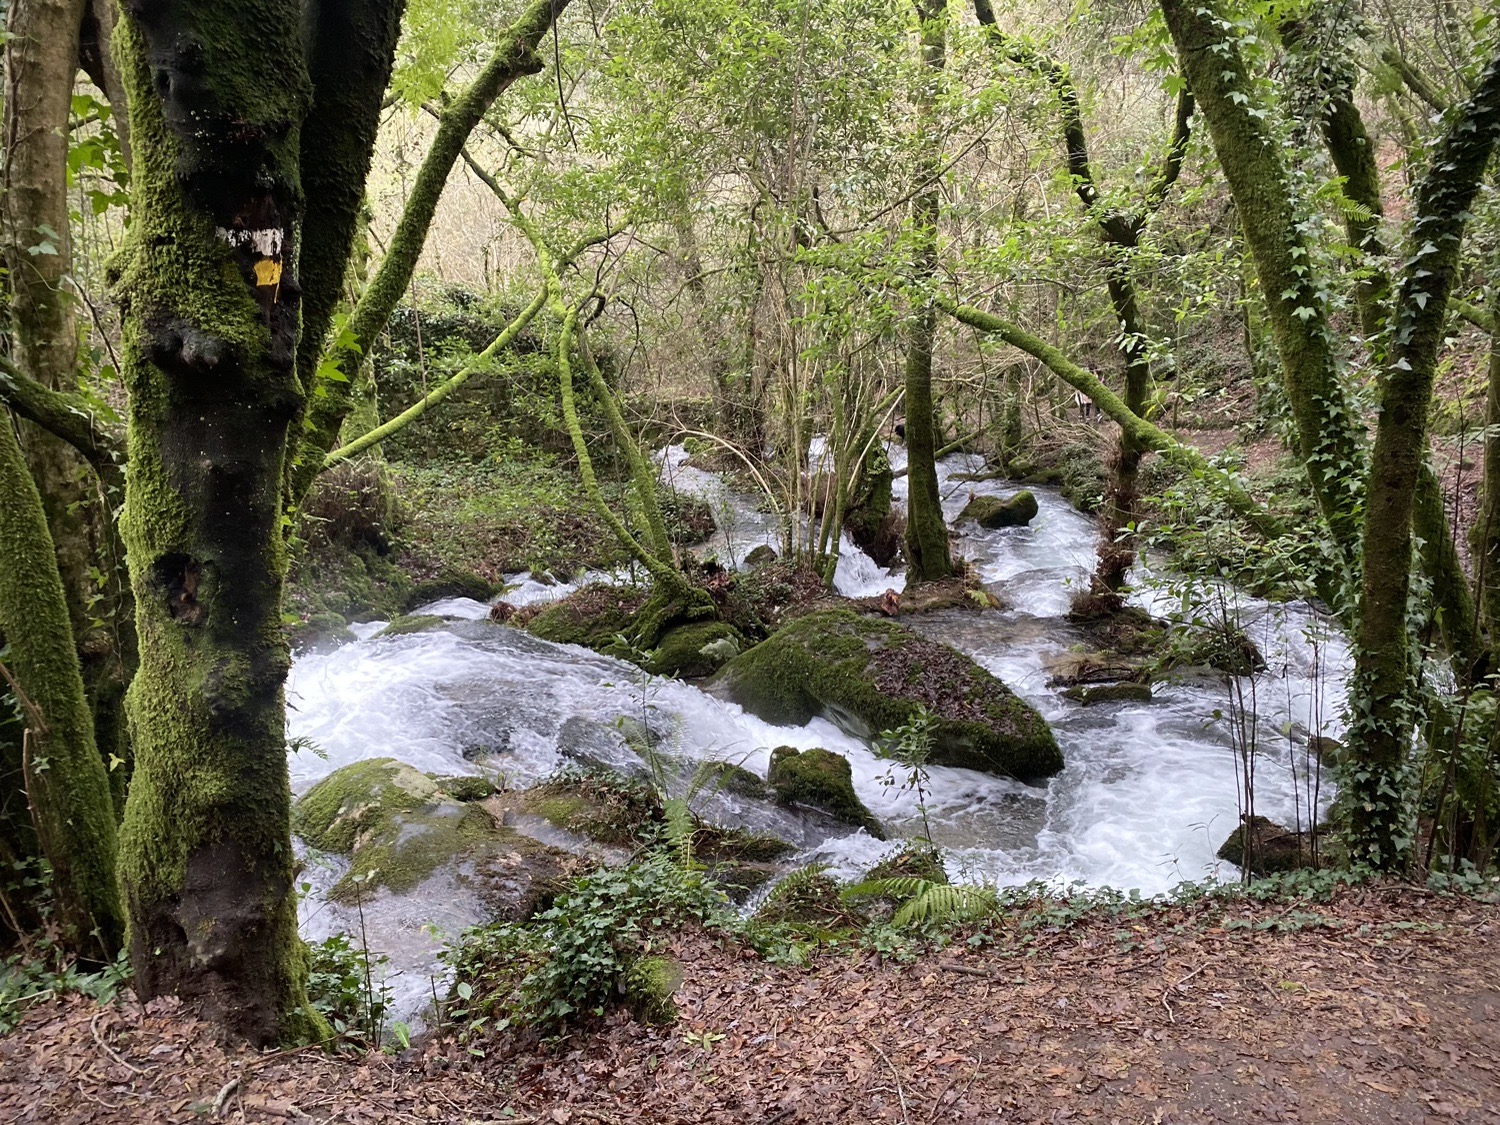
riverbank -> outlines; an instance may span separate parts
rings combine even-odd
[[[673,951],[683,967],[676,1024],[652,1028],[621,1017],[552,1045],[501,1036],[478,1045],[484,1058],[439,1038],[401,1055],[342,1060],[312,1050],[260,1055],[216,1046],[208,1028],[170,1003],[99,1008],[77,997],[38,1005],[0,1045],[0,1118],[19,1123],[110,1125],[144,1122],[391,1122],[724,1123],[985,1122],[1500,1122],[1500,908],[1396,884],[1339,890],[1329,902],[1202,899],[1125,918],[1105,912],[1040,925],[998,924],[977,948],[962,940],[902,965],[867,951],[824,952],[807,968],[782,968],[691,932],[677,937]]]

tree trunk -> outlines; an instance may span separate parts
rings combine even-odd
[[[522,76],[539,72],[543,65],[536,48],[571,0],[532,0],[502,36],[493,56],[476,77],[444,110],[433,142],[419,170],[405,208],[380,266],[350,318],[348,338],[336,342],[320,357],[321,333],[327,329],[327,314],[320,314],[320,323],[308,324],[313,333],[298,364],[302,383],[311,390],[323,360],[343,378],[323,383],[309,401],[306,419],[299,419],[296,455],[289,467],[287,491],[290,504],[299,503],[324,463],[324,456],[336,446],[343,418],[350,406],[349,384],[410,283],[449,174],[462,153],[468,138],[499,95]],[[336,137],[348,130],[338,116],[328,121],[329,136]],[[342,263],[325,271],[335,282],[342,277]],[[336,53],[344,48],[341,39],[333,38],[330,48]],[[374,144],[374,122],[362,144]],[[351,215],[348,237],[352,239],[353,220]],[[330,177],[336,184],[341,173]]]
[[[1298,453],[1306,464],[1313,491],[1347,574],[1356,574],[1360,533],[1362,441],[1339,379],[1325,299],[1311,266],[1310,250],[1293,207],[1279,144],[1270,131],[1253,90],[1254,82],[1221,14],[1219,0],[1160,0],[1160,6],[1177,49],[1181,68],[1207,124],[1254,259],[1297,430]]]
[[[924,185],[912,203],[912,219],[917,249],[914,275],[919,287],[909,330],[905,370],[905,436],[908,458],[908,521],[906,535],[909,582],[916,583],[939,580],[954,573],[947,527],[941,507],[935,459],[937,441],[932,392],[932,371],[937,319],[936,304],[920,287],[932,284],[936,276],[941,162],[934,109],[936,98],[935,84],[941,81],[946,59],[947,0],[920,0],[916,7],[921,21],[921,54],[926,70],[918,97],[918,126],[925,149],[916,171]]]
[[[1407,622],[1412,562],[1413,498],[1428,454],[1427,421],[1448,296],[1458,267],[1467,214],[1500,132],[1500,60],[1488,65],[1474,94],[1442,140],[1417,190],[1410,253],[1397,293],[1390,349],[1366,491],[1362,580],[1348,745],[1355,763],[1345,777],[1351,817],[1351,853],[1376,868],[1391,869],[1404,861],[1409,827],[1401,782],[1412,734],[1410,647]]]
[[[20,695],[26,736],[20,745],[11,744],[22,760],[4,762],[0,775],[24,778],[36,840],[52,868],[53,891],[66,945],[75,951],[97,961],[110,961],[124,939],[124,918],[116,875],[117,848],[115,814],[104,765],[97,749],[64,594],[40,497],[26,466],[8,418],[0,414],[0,546],[5,564],[0,567],[0,632],[9,646],[8,665]]]
[[[298,140],[310,99],[300,0],[158,0],[128,8],[116,40],[130,98],[134,149],[132,237],[118,290],[123,312],[130,460],[123,525],[137,607],[141,662],[127,698],[137,759],[122,837],[122,878],[127,896],[135,987],[142,1000],[173,992],[219,1026],[256,1044],[315,1035],[324,1025],[305,1005],[306,954],[297,939],[282,687],[290,659],[280,622],[284,571],[281,484],[289,427],[303,400],[295,369],[300,291],[293,270],[302,211]]]
[[[90,8],[87,0],[15,0],[10,11],[11,38],[6,48],[4,245],[11,286],[10,333],[13,362],[24,375],[52,391],[68,391],[77,379],[77,300],[73,291],[67,170],[71,101],[80,55],[80,26]],[[27,424],[19,431],[26,457],[42,499],[67,602],[70,629],[77,646],[101,748],[114,760],[129,759],[120,711],[132,643],[117,636],[129,630],[129,607],[123,581],[109,582],[121,560],[99,560],[117,543],[109,512],[120,497],[102,499],[84,460],[72,446],[44,428]],[[106,589],[96,588],[95,570],[106,575]],[[115,774],[122,784],[126,775],[122,769]],[[98,624],[109,618],[114,629]]]

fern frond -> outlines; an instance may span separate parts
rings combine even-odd
[[[681,868],[687,870],[693,866],[693,841],[695,826],[691,812],[686,799],[674,798],[663,802],[666,841],[674,853]]]

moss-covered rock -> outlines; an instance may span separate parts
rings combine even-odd
[[[385,886],[396,892],[410,890],[443,864],[487,850],[501,838],[502,830],[482,807],[451,795],[434,779],[394,759],[384,758],[358,762],[342,768],[320,781],[297,801],[293,810],[293,830],[313,848],[350,857],[350,868],[329,893],[334,901],[349,902],[362,892]]]
[[[1153,697],[1151,685],[1144,683],[1123,681],[1119,682],[1088,685],[1079,685],[1067,688],[1061,693],[1067,698],[1086,706],[1102,703],[1119,702],[1150,702]]]
[[[1216,853],[1219,858],[1242,868],[1248,865],[1255,875],[1282,872],[1314,866],[1310,835],[1286,828],[1260,816],[1242,818],[1242,824],[1233,831]],[[1247,857],[1247,826],[1249,853]]]
[[[960,520],[973,519],[986,529],[1027,526],[1038,513],[1039,505],[1033,493],[1029,491],[1021,491],[1006,499],[982,495],[973,495],[959,515]]]
[[[798,726],[825,715],[856,736],[868,739],[906,724],[924,706],[935,718],[931,763],[975,769],[1028,781],[1054,775],[1064,764],[1055,737],[1039,714],[986,670],[948,646],[918,636],[891,622],[861,617],[842,609],[800,617],[725,666],[711,682],[711,688],[770,723]]]
[[[442,792],[459,802],[471,802],[484,800],[495,792],[495,785],[489,778],[472,775],[450,776],[430,774],[428,776],[436,783]]]
[[[542,610],[527,623],[526,627],[533,635],[555,643],[576,645],[624,659],[631,655],[619,638],[632,632],[636,619],[650,594],[645,589],[596,585],[586,587]]]
[[[659,956],[645,956],[635,960],[626,973],[624,985],[627,1000],[635,1016],[643,1022],[650,1024],[667,1024],[676,1019],[677,1011],[673,997],[683,980],[682,968],[670,958]]]
[[[524,808],[559,828],[605,844],[624,844],[636,841],[645,827],[662,819],[662,809],[654,794],[646,785],[608,772],[570,767],[559,771],[524,794]]]
[[[407,612],[436,601],[451,598],[467,598],[481,602],[487,602],[500,591],[496,584],[475,573],[457,569],[444,570],[435,578],[414,584],[407,597],[405,608]]]
[[[446,623],[445,618],[429,615],[403,615],[392,620],[377,636],[382,637],[391,637],[432,631],[443,627]]]
[[[778,557],[777,551],[769,545],[763,544],[752,549],[745,557],[744,561],[746,566],[753,569],[776,561]]]
[[[850,764],[844,756],[819,748],[801,751],[784,745],[772,751],[767,783],[782,804],[800,804],[825,811],[837,819],[863,828],[877,839],[886,839],[884,828],[858,797],[854,789]]]
[[[711,675],[741,651],[744,646],[744,638],[733,626],[721,621],[704,621],[680,626],[668,631],[645,663],[645,669],[653,674],[693,678]]]
[[[795,872],[776,885],[754,914],[755,920],[768,924],[784,924],[826,933],[862,926],[868,919],[846,902],[840,882],[816,867]]]
[[[290,638],[293,648],[302,651],[324,651],[355,640],[355,636],[348,628],[348,622],[342,614],[329,610],[311,612],[305,620],[290,627]]]

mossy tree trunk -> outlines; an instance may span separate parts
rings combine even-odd
[[[123,522],[138,613],[141,663],[128,698],[137,761],[123,831],[121,871],[129,909],[131,957],[141,998],[174,992],[222,1028],[256,1043],[314,1035],[324,1027],[305,1005],[305,958],[296,934],[282,686],[290,660],[280,623],[285,559],[282,486],[290,427],[305,401],[297,364],[302,289],[295,271],[299,236],[312,240],[318,228],[304,206],[304,173],[322,153],[305,158],[303,127],[314,101],[307,52],[318,58],[318,20],[348,17],[351,6],[322,4],[306,29],[300,0],[160,0],[131,7],[116,34],[130,100],[134,193],[131,238],[120,280],[130,463]],[[348,38],[338,48],[358,55],[361,73],[388,74],[390,44]],[[367,168],[356,159],[320,179],[353,178],[344,198],[358,202]],[[348,121],[351,131],[368,133],[368,122]],[[338,240],[316,234],[323,251]]]
[[[940,216],[941,149],[935,105],[946,62],[948,7],[946,0],[918,0],[921,60],[928,73],[919,79],[917,126],[924,149],[915,173],[922,186],[912,202],[912,223],[915,246],[914,279],[918,284],[908,332],[905,366],[905,436],[908,458],[908,518],[906,537],[909,581],[917,583],[942,579],[954,573],[948,531],[941,507],[935,459],[937,439],[932,387],[933,360],[938,310],[930,295],[922,291],[936,280],[938,227]]]
[[[1500,57],[1487,66],[1471,98],[1455,116],[1417,189],[1410,248],[1396,294],[1388,358],[1367,487],[1363,542],[1363,565],[1349,741],[1353,764],[1345,776],[1351,816],[1351,850],[1355,857],[1383,869],[1404,861],[1409,828],[1401,779],[1411,741],[1413,726],[1408,608],[1412,563],[1413,500],[1428,453],[1427,422],[1448,297],[1457,270],[1469,209],[1500,133]]]
[[[1480,618],[1492,648],[1500,645],[1500,333],[1491,330],[1486,407],[1486,435],[1483,460],[1484,472],[1481,505],[1472,536],[1472,550],[1479,594],[1478,601]],[[1496,325],[1500,325],[1500,284],[1491,288],[1490,301]]]
[[[0,633],[9,647],[7,664],[22,704],[23,741],[6,740],[7,752],[21,756],[0,766],[0,775],[24,779],[36,841],[52,868],[53,891],[65,943],[76,952],[102,962],[112,958],[124,939],[125,921],[116,874],[117,846],[115,811],[105,767],[97,750],[62,582],[56,564],[42,500],[25,463],[9,419],[0,414],[0,547],[5,565],[0,566]]]
[[[72,274],[67,166],[72,95],[83,49],[82,27],[95,16],[88,0],[14,0],[9,11],[10,38],[6,44],[4,249],[10,284],[10,345],[15,368],[48,390],[65,393],[77,379],[78,346],[77,299]],[[119,483],[93,477],[77,449],[45,427],[27,424],[19,434],[44,505],[101,749],[113,760],[128,761],[122,711],[123,692],[133,654],[129,599],[111,513],[121,497],[100,494],[100,484]],[[122,801],[125,769],[117,771]],[[96,40],[100,31],[90,22],[90,36]]]
[[[1158,211],[1182,171],[1195,107],[1190,91],[1178,95],[1172,135],[1164,158],[1137,211],[1129,212],[1104,207],[1094,174],[1078,95],[1066,68],[1031,45],[999,30],[990,0],[975,0],[975,13],[1000,51],[1010,60],[1038,74],[1055,90],[1061,111],[1067,167],[1075,192],[1090,218],[1097,222],[1105,250],[1106,284],[1119,331],[1117,345],[1124,363],[1124,405],[1137,417],[1145,416],[1153,384],[1149,338],[1134,280],[1134,258],[1149,219]],[[1116,604],[1136,555],[1129,533],[1138,518],[1138,469],[1147,448],[1136,441],[1128,427],[1121,428],[1100,515],[1102,534],[1094,580],[1095,594],[1113,595]]]
[[[1347,574],[1357,573],[1362,508],[1361,485],[1365,457],[1361,437],[1340,381],[1326,299],[1311,265],[1310,247],[1294,208],[1281,147],[1271,131],[1236,39],[1219,0],[1160,0],[1160,7],[1177,50],[1181,70],[1204,117],[1228,184],[1254,261],[1297,432],[1297,444],[1322,515]]]

